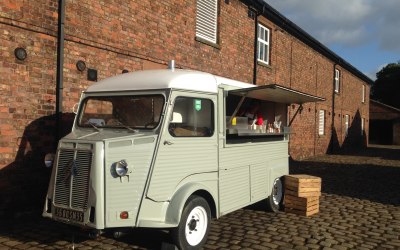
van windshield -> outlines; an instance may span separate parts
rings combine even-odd
[[[139,95],[135,96],[99,96],[86,98],[83,102],[78,122],[78,126],[82,127],[101,128],[116,128],[139,129],[153,129],[158,126],[165,101],[163,95]]]

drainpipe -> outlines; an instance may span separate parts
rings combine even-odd
[[[256,12],[255,21],[255,30],[254,35],[255,33],[254,44],[254,53],[253,76],[253,84],[256,85],[257,83],[257,62],[258,62],[257,58],[257,54],[258,36],[258,17],[260,14],[261,13]]]
[[[329,153],[333,153],[334,148],[332,147],[334,146],[332,142],[332,136],[335,129],[334,121],[335,117],[335,94],[336,96],[335,89],[335,73],[336,67],[338,64],[339,63],[334,63],[333,68],[333,81],[332,104],[332,108],[331,131],[331,141],[329,151]],[[338,136],[337,134],[336,132],[336,136]]]
[[[256,85],[257,83],[257,69],[258,61],[257,56],[258,50],[257,52],[258,38],[258,18],[259,16],[264,14],[265,10],[265,6],[264,4],[261,12],[255,11],[256,15],[255,14],[255,19],[254,36],[255,34],[254,41],[254,52],[253,77],[253,84]]]
[[[55,112],[56,116],[55,137],[54,135],[55,141],[55,149],[57,146],[58,142],[61,137],[61,123],[62,119],[63,87],[63,74],[64,52],[64,31],[65,9],[65,0],[58,0],[58,23],[57,46],[57,58],[56,81],[56,110]]]

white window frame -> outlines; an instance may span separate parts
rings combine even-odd
[[[218,18],[217,19],[218,11],[218,0],[197,0],[196,11],[196,37],[200,38],[212,43],[217,44]]]
[[[258,22],[257,35],[257,59],[258,61],[269,65],[270,59],[269,61],[270,55],[270,29],[259,23]]]
[[[340,93],[340,70],[336,69],[335,70],[335,93]]]
[[[366,93],[366,88],[364,84],[362,86],[362,103],[365,103],[365,93],[366,95],[365,91]]]
[[[319,127],[318,134],[321,135],[325,135],[325,110],[321,110],[323,109],[319,110]]]
[[[364,134],[365,124],[365,118],[361,118],[361,136],[365,135]]]

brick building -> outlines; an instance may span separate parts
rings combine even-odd
[[[370,118],[370,128],[369,133],[370,143],[379,144],[400,145],[400,109],[399,109],[371,99],[369,108]]]
[[[79,99],[80,92],[95,81],[118,74],[124,70],[135,71],[144,69],[165,68],[169,60],[174,59],[178,68],[198,70],[258,85],[275,83],[325,98],[324,102],[306,104],[294,120],[292,127],[293,133],[290,144],[290,155],[296,159],[322,154],[345,145],[363,144],[367,142],[369,115],[369,85],[371,80],[261,0],[135,1],[106,0],[102,1],[87,0],[83,1],[65,0],[65,10],[55,1],[45,0],[30,1],[14,0],[3,0],[0,4],[0,87],[2,94],[0,98],[0,169],[17,163],[30,164],[42,159],[44,152],[51,150],[54,144],[56,111],[63,112],[60,126],[64,132],[68,130],[72,119],[71,109]],[[64,44],[61,53],[57,53],[58,30],[64,30]],[[57,68],[64,74],[57,92]],[[294,104],[289,110],[290,118],[294,116],[298,107]],[[64,10],[65,18],[64,25],[58,25],[63,15],[58,14],[60,10]],[[59,68],[56,57],[63,54],[63,63]],[[26,51],[26,59],[18,59],[16,55],[23,56]]]

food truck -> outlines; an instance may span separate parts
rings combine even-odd
[[[254,203],[264,200],[271,211],[277,212],[282,206],[283,194],[283,176],[288,174],[288,144],[290,136],[288,106],[293,103],[301,105],[306,102],[322,101],[321,98],[275,84],[257,86],[197,71],[167,69],[134,72],[115,76],[98,82],[88,88],[82,94],[71,133],[60,140],[55,155],[46,155],[46,165],[53,167],[42,216],[61,222],[91,229],[95,232],[140,227],[170,230],[174,243],[181,249],[198,249],[206,242],[211,218],[217,218]],[[257,109],[257,113],[249,116],[245,110]]]

